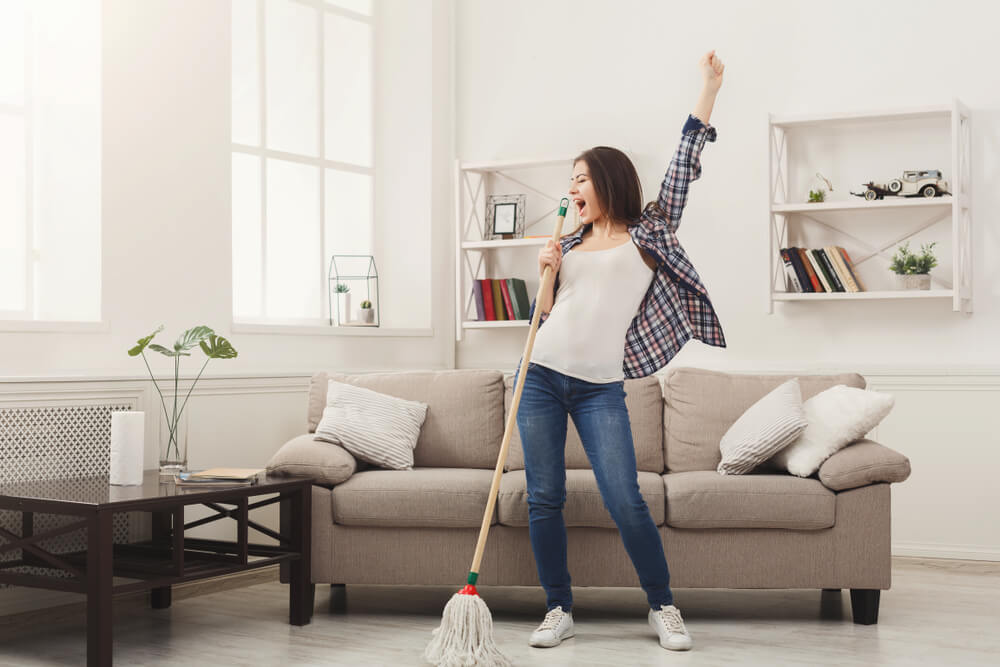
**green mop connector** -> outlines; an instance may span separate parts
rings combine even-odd
[[[468,576],[467,583],[467,584],[471,585],[475,585],[476,582],[478,577],[478,573],[472,572],[470,572]]]
[[[560,205],[558,213],[558,216],[565,217],[569,203],[569,199],[565,197],[560,200]]]

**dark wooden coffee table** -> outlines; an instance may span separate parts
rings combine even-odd
[[[72,480],[48,480],[0,485],[0,509],[19,511],[22,516],[22,535],[0,528],[0,553],[21,549],[23,558],[0,562],[0,583],[82,593],[87,596],[87,663],[90,667],[112,665],[112,595],[150,589],[152,608],[170,607],[172,584],[259,568],[277,563],[289,569],[289,623],[303,626],[311,621],[314,598],[310,562],[311,536],[311,478],[265,477],[255,485],[208,488],[177,487],[172,481],[161,482],[157,471],[146,471],[143,485],[130,487],[110,486],[107,476]],[[130,544],[113,544],[112,523],[114,512],[149,512],[152,516],[152,540]],[[237,541],[185,538],[184,531],[228,516],[237,522]],[[84,528],[87,532],[87,550],[73,553],[50,553],[39,546],[38,541]],[[78,517],[78,521],[35,535],[32,515],[38,512]],[[250,519],[249,511],[280,502],[280,528],[277,532]],[[184,524],[184,506],[201,504],[214,510],[216,514]],[[251,528],[276,540],[275,545],[249,543],[248,534]],[[45,567],[45,575],[27,571]],[[254,496],[274,495],[251,503]],[[118,584],[112,578],[130,580]]]

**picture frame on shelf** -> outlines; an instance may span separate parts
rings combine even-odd
[[[523,238],[526,201],[526,194],[509,194],[507,195],[491,195],[487,197],[486,207],[484,240]]]

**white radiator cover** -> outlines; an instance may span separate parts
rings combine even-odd
[[[114,401],[72,405],[61,402],[51,405],[33,405],[29,407],[0,407],[0,484],[12,483],[52,478],[65,479],[68,485],[79,479],[108,474],[110,460],[111,414],[116,411],[135,410],[136,400]],[[49,538],[38,543],[41,548],[54,553],[72,552],[87,549],[86,528]],[[114,516],[113,529],[115,543],[127,543],[139,536],[141,528],[140,513],[119,513]],[[34,513],[34,533],[41,533],[77,520],[73,517],[44,513]],[[0,510],[0,526],[20,536],[22,529],[20,512]],[[0,555],[2,561],[20,559],[22,550],[13,550]],[[31,567],[19,571],[34,574],[46,574],[47,568]]]

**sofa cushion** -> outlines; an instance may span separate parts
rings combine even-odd
[[[416,468],[408,471],[384,470],[370,470],[356,473],[348,480],[332,489],[332,510],[334,523],[342,525],[380,527],[481,527],[494,471],[475,469],[439,468]],[[491,523],[496,523],[497,512],[495,508]]]
[[[667,371],[663,384],[663,420],[666,469],[670,472],[682,472],[705,470],[715,471],[721,460],[720,445],[721,438],[743,413],[764,396],[788,380],[798,377],[803,401],[839,383],[863,389],[866,385],[864,378],[856,373],[817,375],[777,375],[732,373],[687,367],[677,367]]]
[[[717,468],[719,474],[746,474],[794,441],[808,425],[803,411],[800,386],[797,377],[782,384],[759,400],[738,418],[722,437],[720,444],[722,459]]]
[[[593,471],[588,469],[568,469],[566,473],[566,500],[563,512],[566,527],[594,527],[617,528],[601,496]],[[526,478],[523,469],[504,473],[501,481],[498,503],[498,520],[502,525],[524,527],[529,526],[529,506],[527,500]],[[663,484],[660,474],[649,472],[638,472],[638,481],[640,492],[649,509],[655,525],[660,526],[664,524],[664,505]]]
[[[324,372],[318,372],[312,376],[310,380],[307,413],[307,429],[308,433],[314,433],[322,417],[323,412],[326,406],[326,402],[328,386],[328,375]]]
[[[828,488],[838,491],[880,482],[895,483],[904,481],[909,477],[911,470],[909,459],[899,452],[867,439],[862,439],[842,449],[823,462],[818,471],[819,480]]]
[[[662,442],[663,437],[662,420],[662,393],[658,379],[655,375],[642,378],[624,380],[624,387],[638,470],[658,473],[662,473],[664,469]],[[591,469],[590,463],[572,419],[568,417],[565,457],[567,469]],[[515,426],[511,437],[505,470],[524,470],[524,457],[519,430]],[[512,373],[504,377],[505,392],[504,405],[504,425],[512,403],[514,374]]]
[[[414,467],[495,468],[503,435],[503,373],[497,370],[461,369],[459,370],[390,372],[350,375],[330,373],[327,378],[408,400],[426,403],[429,407],[414,452]],[[313,432],[326,404],[326,374],[317,374],[310,385],[309,426]]]
[[[322,419],[316,430],[315,439],[341,445],[357,459],[366,461],[380,467],[396,470],[412,469],[414,460],[413,449],[416,445],[422,425],[426,417],[427,404],[417,401],[409,401],[345,383],[330,380],[328,390],[328,404],[324,411]]]
[[[859,440],[881,422],[894,405],[894,397],[890,394],[838,385],[822,392],[804,402],[803,408],[808,425],[797,439],[770,460],[780,468],[800,477],[807,477],[815,473],[826,459],[852,442]]]
[[[272,457],[266,465],[267,473],[279,475],[313,476],[317,485],[330,486],[342,483],[351,477],[358,468],[356,459],[340,445],[317,441],[310,434],[302,434],[286,442]]]
[[[667,504],[666,523],[675,528],[756,528],[821,529],[833,527],[835,521],[836,495],[815,479],[805,479],[786,474],[720,475],[713,470],[663,474]]]

